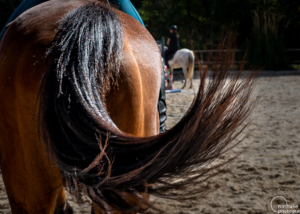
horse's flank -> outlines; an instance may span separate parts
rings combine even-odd
[[[57,0],[44,3],[33,8],[24,13],[8,26],[0,45],[0,66],[1,70],[0,79],[0,118],[1,166],[12,213],[53,213],[55,207],[65,203],[62,178],[60,170],[48,156],[43,145],[40,141],[38,130],[38,111],[37,98],[42,77],[48,65],[49,58],[45,58],[47,48],[49,48],[56,34],[60,20],[68,13],[83,4],[96,1],[77,0],[63,1]],[[159,129],[158,120],[157,103],[159,92],[161,71],[160,54],[158,49],[149,32],[134,19],[126,14],[113,9],[118,15],[120,20],[125,23],[124,28],[123,62],[120,71],[118,85],[110,90],[106,97],[106,106],[112,119],[120,130],[138,136],[149,136],[157,134]],[[141,75],[138,69],[152,71],[146,75]],[[144,49],[151,51],[151,55],[147,54]]]

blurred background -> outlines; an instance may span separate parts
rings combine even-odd
[[[166,39],[169,35],[169,26],[174,24],[178,26],[181,48],[188,48],[194,50],[216,50],[221,38],[231,33],[236,37],[237,44],[236,48],[242,52],[247,50],[247,65],[264,66],[264,69],[278,70],[299,68],[300,60],[300,0],[201,0],[131,0],[133,4],[137,9],[145,23],[146,27],[156,40],[160,40],[163,35]],[[13,11],[23,0],[0,0],[0,30],[4,27],[6,22]],[[207,52],[200,52],[204,54]]]

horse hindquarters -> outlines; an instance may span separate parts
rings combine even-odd
[[[106,149],[101,148],[106,137],[110,137],[106,129],[111,129],[112,137],[116,131],[122,133],[122,131],[137,136],[144,137],[158,134],[159,124],[157,105],[159,94],[161,70],[161,58],[156,43],[148,32],[135,20],[124,14],[118,14],[100,3],[87,4],[76,9],[63,18],[51,50],[51,63],[41,85],[40,113],[44,134],[43,132],[44,142],[50,141],[49,149],[54,150],[56,159],[72,185],[73,169],[77,176],[82,176],[81,171],[84,166],[88,166],[94,157],[90,152],[97,154],[103,153]],[[99,207],[96,211],[114,208],[130,209],[138,205],[141,200],[139,193],[129,194],[130,190],[112,188],[101,190],[101,186],[94,194],[95,188],[88,187],[88,191],[93,192],[90,196]],[[121,149],[123,158],[114,161],[114,165],[122,164],[132,157]],[[103,164],[106,171],[112,157],[104,155]],[[79,179],[80,183],[91,182],[81,180],[83,177]],[[86,157],[78,154],[79,146],[81,155],[86,153]],[[76,32],[70,37],[68,32]],[[69,151],[67,155],[59,151]],[[121,21],[127,24],[123,28]],[[140,42],[143,42],[143,47],[139,46]],[[115,77],[119,79],[117,85]],[[120,149],[113,149],[114,153]],[[149,52],[153,53],[149,57]],[[58,64],[57,59],[61,59]]]
[[[30,13],[25,13],[8,27],[7,31],[2,40],[0,54],[1,58],[0,63],[1,68],[0,79],[1,84],[0,96],[1,100],[0,107],[0,123],[1,161],[2,171],[11,207],[13,213],[40,213],[44,214],[63,211],[65,198],[62,186],[61,172],[49,154],[53,152],[48,146],[48,154],[45,148],[50,144],[42,145],[38,130],[39,124],[37,113],[38,109],[36,104],[40,82],[48,64],[44,57],[46,50],[55,36],[57,26],[63,15],[87,1],[49,1],[30,10]],[[118,127],[124,131],[139,136],[149,136],[159,133],[157,105],[161,69],[160,56],[154,40],[149,33],[130,17],[124,14],[120,17],[130,26],[125,30],[127,35],[124,47],[124,62],[119,75],[122,79],[118,85],[113,85],[106,99],[106,106],[112,119]],[[141,34],[146,40],[143,47],[138,46]],[[152,70],[149,74],[142,75],[139,70],[147,71]],[[108,8],[104,8],[97,13],[105,14]],[[153,53],[150,58],[147,52],[142,50],[145,48]],[[130,206],[135,206],[136,204],[133,199]],[[121,52],[113,49],[117,55]],[[39,11],[48,11],[43,14]],[[43,27],[46,21],[47,28]],[[116,47],[123,48],[121,44]],[[129,39],[132,44],[127,44]]]
[[[132,18],[116,12],[98,3],[83,6],[68,14],[62,21],[52,49],[52,61],[41,85],[40,114],[44,140],[54,156],[60,168],[68,179],[70,186],[76,189],[78,183],[94,202],[100,206],[103,210],[107,210],[103,203],[122,211],[145,211],[144,207],[136,206],[135,200],[143,202],[140,192],[148,191],[162,196],[168,190],[180,190],[188,194],[186,186],[193,185],[194,190],[203,190],[198,185],[201,178],[205,181],[213,175],[216,166],[207,169],[207,165],[220,156],[228,147],[235,136],[236,131],[250,111],[247,105],[253,76],[240,83],[234,77],[226,86],[227,68],[213,74],[212,83],[205,88],[205,76],[201,80],[200,89],[192,105],[182,120],[171,129],[163,134],[150,137],[151,132],[155,133],[154,119],[157,114],[156,106],[160,83],[161,62],[158,48],[150,34]],[[142,133],[143,137],[134,136],[124,132],[117,127],[121,126],[125,130],[128,119],[122,121],[122,111],[132,113],[137,111],[139,115],[130,126],[139,130],[151,129],[148,134]],[[116,92],[117,106],[105,95]],[[117,85],[113,78],[120,76],[120,94],[116,91]],[[132,199],[124,201],[123,193],[128,194]],[[122,23],[126,23],[124,31],[120,30]],[[123,60],[119,55],[124,51],[126,52]],[[140,109],[136,103],[143,103]],[[103,37],[105,42],[97,40]],[[106,54],[101,54],[104,49]]]
[[[205,181],[212,176],[215,168],[223,164],[208,168],[207,165],[224,153],[232,141],[238,129],[248,114],[249,110],[247,103],[250,95],[253,77],[237,82],[238,75],[225,84],[228,69],[225,65],[222,71],[214,73],[211,80],[214,83],[205,88],[205,76],[201,78],[200,89],[192,105],[182,120],[171,129],[160,135],[145,137],[134,136],[124,132],[117,127],[121,126],[125,130],[128,119],[122,120],[122,111],[139,114],[130,126],[139,130],[152,130],[140,135],[147,136],[155,132],[154,118],[158,116],[156,107],[160,83],[161,62],[158,48],[150,34],[132,18],[115,12],[100,4],[88,4],[75,10],[62,20],[52,51],[52,61],[41,85],[40,115],[42,123],[44,141],[48,142],[55,159],[69,181],[69,185],[74,188],[79,184],[96,204],[106,211],[105,204],[122,211],[145,211],[143,207],[136,206],[135,200],[143,202],[140,192],[144,191],[163,195],[168,190],[179,190],[188,191],[186,186],[192,185],[195,190],[202,190],[198,179]],[[117,97],[117,105],[106,95],[114,92]],[[119,88],[112,77],[120,77],[120,93],[114,88]],[[124,192],[130,196],[130,201],[123,200]],[[105,42],[99,41],[98,38],[104,38]],[[100,68],[95,62],[105,66]],[[142,104],[142,108],[138,108],[138,102]],[[120,30],[126,22],[124,31]],[[99,54],[105,49],[105,55]],[[173,178],[180,178],[177,183]],[[103,23],[103,19],[111,24]],[[124,50],[123,59],[120,55]]]
[[[49,157],[44,145],[39,137],[38,127],[39,127],[37,102],[40,83],[48,62],[45,58],[46,49],[54,37],[58,22],[63,14],[80,4],[80,1],[72,1],[61,3],[54,1],[48,1],[25,12],[7,27],[0,44],[0,88],[0,119],[1,165],[3,177],[12,213],[15,214],[24,213],[51,214],[56,210],[64,211],[65,199],[61,172],[51,157]]]
[[[3,38],[1,45],[1,58],[5,58],[0,64],[1,69],[0,80],[1,87],[0,94],[1,105],[0,106],[0,121],[1,163],[2,173],[12,213],[14,214],[25,213],[53,213],[56,205],[56,200],[60,201],[60,197],[59,193],[63,190],[61,172],[52,159],[49,159],[44,146],[39,139],[38,126],[38,114],[36,104],[40,78],[42,73],[39,73],[43,63],[43,59],[40,59],[39,64],[35,65],[37,59],[27,56],[43,56],[45,51],[34,45],[29,45],[29,50],[20,50],[21,45],[29,43],[16,36],[15,25],[11,24]],[[17,54],[11,50],[19,50]],[[11,41],[7,38],[12,37]]]

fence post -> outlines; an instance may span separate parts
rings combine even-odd
[[[161,55],[164,60],[165,58],[165,52],[164,48],[165,44],[165,39],[163,36],[161,39]]]

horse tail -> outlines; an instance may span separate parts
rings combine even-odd
[[[44,76],[40,88],[39,103],[40,132],[47,148],[68,182],[68,186],[88,194],[91,199],[105,210],[107,206],[103,206],[102,200],[114,209],[129,211],[133,207],[130,201],[125,203],[121,193],[125,193],[140,201],[144,197],[139,193],[144,192],[172,198],[189,199],[196,194],[207,189],[201,185],[209,178],[217,173],[216,169],[227,163],[227,159],[213,165],[211,163],[236,144],[231,142],[242,131],[240,127],[247,117],[251,106],[247,105],[249,98],[254,77],[245,78],[241,81],[237,81],[240,74],[227,80],[228,63],[224,63],[221,71],[217,71],[212,74],[208,86],[206,86],[206,73],[202,73],[199,91],[187,113],[174,127],[162,134],[150,137],[142,138],[126,134],[118,129],[110,117],[105,107],[105,92],[114,84],[119,72],[123,43],[123,28],[118,16],[110,7],[98,2],[94,2],[82,6],[72,11],[61,20],[59,28],[48,56],[50,64]],[[134,210],[141,212],[145,210],[138,203]]]
[[[188,72],[188,79],[192,79],[194,74],[194,69],[195,59],[194,55],[192,51],[190,51],[188,57],[189,61]]]

